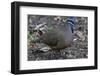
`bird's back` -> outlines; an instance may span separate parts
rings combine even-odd
[[[42,37],[43,42],[49,46],[53,49],[63,49],[70,45],[72,41],[72,34],[71,29],[72,28],[68,27],[67,28],[63,26],[61,27],[53,28],[45,33]]]

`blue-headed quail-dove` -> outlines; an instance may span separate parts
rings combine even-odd
[[[40,38],[44,44],[48,45],[51,49],[56,50],[60,50],[66,48],[70,46],[72,42],[73,31],[73,27],[75,24],[75,17],[68,17],[65,23],[64,21],[63,24],[61,20],[59,21],[58,21],[57,25],[53,25],[48,27],[49,26],[43,25],[46,29],[47,30],[42,31],[40,30],[38,31],[40,35]]]

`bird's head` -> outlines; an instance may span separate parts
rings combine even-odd
[[[36,25],[36,26],[33,31],[39,36],[42,36],[45,32],[47,28],[46,23],[44,23],[42,24]]]

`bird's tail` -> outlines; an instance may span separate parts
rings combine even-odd
[[[73,28],[76,24],[76,17],[68,17],[67,20],[67,26],[68,24],[71,28],[73,34],[74,31]]]

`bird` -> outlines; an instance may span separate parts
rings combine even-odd
[[[60,20],[58,16],[57,23],[51,26],[47,26],[46,24],[39,25],[38,28],[36,26],[35,30],[37,30],[39,38],[40,38],[41,42],[42,42],[47,45],[53,50],[61,50],[66,48],[70,46],[71,46],[72,41],[73,37],[73,31],[74,33],[73,28],[75,25],[75,17],[68,17],[66,21],[64,23],[61,19]]]

